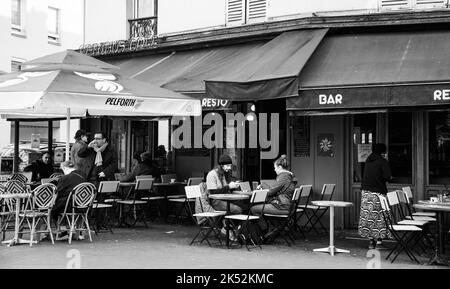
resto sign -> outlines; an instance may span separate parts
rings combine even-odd
[[[229,107],[231,103],[231,101],[223,99],[207,98],[203,98],[202,101],[202,108],[207,109],[221,109]]]

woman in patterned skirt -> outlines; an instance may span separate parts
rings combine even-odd
[[[377,245],[382,246],[382,239],[391,238],[390,233],[386,227],[382,212],[381,204],[379,199],[379,195],[387,195],[387,188],[386,183],[392,179],[391,172],[388,162],[385,157],[387,149],[385,144],[381,143],[377,143],[372,146],[372,152],[367,159],[365,163],[363,181],[362,179],[361,189],[362,193],[361,200],[360,217],[358,231],[359,235],[370,240],[369,248],[374,249]]]

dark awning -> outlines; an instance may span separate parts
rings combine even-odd
[[[206,96],[213,98],[224,98],[236,100],[248,100],[269,99],[285,97],[297,95],[298,91],[298,76],[303,67],[308,60],[327,32],[327,29],[312,29],[308,30],[300,30],[285,32],[267,43],[256,49],[240,62],[228,63],[216,77],[211,77],[206,79]]]
[[[450,104],[450,31],[421,31],[419,32],[375,33],[329,36],[323,40],[301,73],[299,79],[300,85],[299,96],[287,99],[287,110],[312,110],[377,108],[422,106]]]

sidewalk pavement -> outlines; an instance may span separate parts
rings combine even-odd
[[[197,231],[197,227],[190,225],[171,225],[155,222],[149,224],[149,228],[140,227],[132,228],[114,228],[114,234],[107,232],[102,232],[97,235],[93,234],[93,243],[89,242],[88,238],[81,240],[73,240],[70,246],[67,241],[56,241],[54,246],[50,241],[43,241],[31,248],[27,245],[21,245],[10,247],[0,244],[0,268],[71,268],[75,267],[86,268],[151,268],[168,269],[172,268],[249,269],[317,269],[330,268],[343,269],[348,268],[363,269],[368,268],[399,269],[418,269],[447,268],[439,266],[418,265],[409,260],[406,254],[401,254],[397,260],[392,264],[384,259],[388,252],[387,250],[369,251],[367,240],[359,239],[355,231],[335,231],[335,243],[337,247],[350,250],[350,254],[337,254],[333,257],[326,253],[313,252],[314,248],[328,247],[328,235],[317,236],[314,232],[308,233],[305,240],[299,238],[293,246],[289,247],[280,238],[276,243],[262,246],[262,249],[256,248],[249,252],[245,247],[229,249],[222,247],[210,247],[206,244],[196,244],[189,246],[190,241]],[[428,256],[418,257],[422,263],[426,263]],[[390,248],[394,243],[385,243]]]

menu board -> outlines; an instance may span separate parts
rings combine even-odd
[[[292,120],[293,133],[294,145],[294,157],[310,157],[310,132],[309,128],[310,126],[309,121],[309,117],[305,116],[295,116]]]

